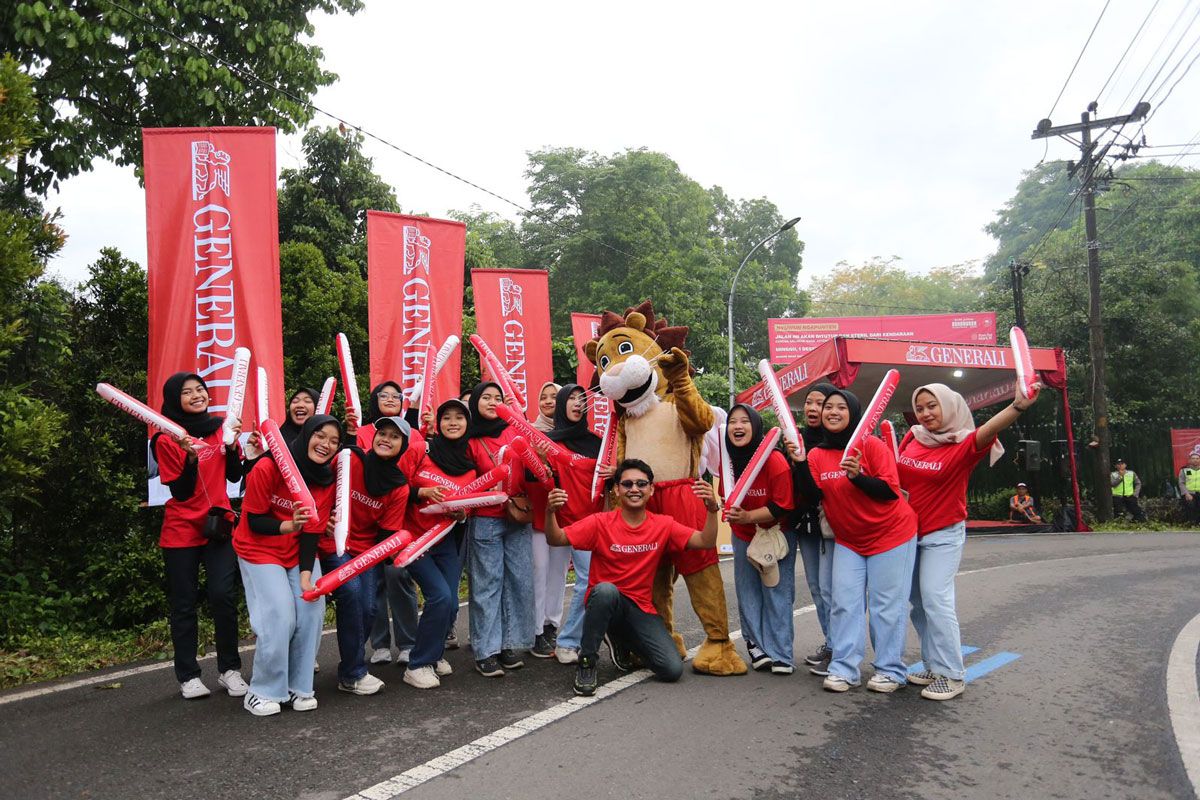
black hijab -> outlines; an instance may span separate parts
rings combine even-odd
[[[806,418],[801,420],[800,433],[806,450],[817,446],[824,437],[824,432],[820,422],[815,426],[808,426]],[[837,387],[827,382],[819,382],[808,388],[804,395],[806,403],[810,393],[819,392],[825,397],[837,391]]]
[[[368,401],[368,405],[364,412],[364,418],[361,424],[372,424],[378,419],[386,416],[379,407],[378,394],[386,387],[391,387],[399,394],[403,396],[403,391],[399,384],[391,380],[380,383],[371,390]]]
[[[280,432],[284,439],[289,445],[296,437],[300,433],[301,425],[294,422],[291,417],[290,406],[296,397],[301,394],[307,394],[312,400],[314,407],[314,415],[316,412],[316,407],[319,401],[319,394],[312,389],[307,387],[300,387],[293,392],[288,398],[287,406],[285,408],[285,422],[280,426]]]
[[[835,389],[826,396],[826,402],[833,396],[840,396],[846,401],[849,411],[849,419],[845,428],[837,433],[833,433],[822,427],[822,439],[816,446],[820,448],[835,449],[844,449],[858,424],[862,414],[860,402],[854,394],[845,389]]]
[[[308,449],[311,438],[318,429],[329,424],[336,426],[340,438],[344,435],[341,423],[333,416],[317,414],[306,420],[297,436],[289,446],[289,450],[306,485],[329,486],[335,481],[334,458],[323,464],[312,461],[308,455]]]
[[[571,422],[567,415],[568,405],[574,393],[585,391],[581,385],[569,383],[560,388],[557,396],[554,417],[554,429],[547,434],[548,438],[563,445],[571,451],[587,458],[598,458],[601,445],[601,438],[590,430],[588,426],[586,410],[577,422]]]
[[[739,478],[763,440],[763,422],[760,414],[747,404],[735,404],[729,411],[729,417],[735,411],[740,409],[747,413],[751,426],[751,435],[749,441],[741,446],[735,445],[730,438],[727,427],[725,435],[725,444],[729,454],[735,481]]]
[[[206,411],[201,413],[193,413],[185,411],[182,405],[181,394],[185,383],[191,379],[197,380],[207,391],[207,386],[203,379],[195,373],[180,372],[172,375],[164,382],[161,412],[169,419],[182,425],[190,437],[203,438],[213,433],[223,425],[224,417],[210,414]]]
[[[472,389],[469,403],[470,421],[467,433],[467,438],[493,438],[498,436],[508,427],[508,423],[498,416],[494,419],[485,419],[479,412],[479,405],[482,395],[487,388],[493,387],[503,395],[503,390],[497,383],[488,381],[479,383]]]
[[[397,425],[392,417],[381,417],[376,423],[376,432],[382,426],[390,426],[400,431],[404,438],[400,451],[395,457],[386,459],[376,454],[372,448],[364,453],[360,453],[364,463],[364,485],[368,494],[374,497],[382,497],[395,488],[405,485],[408,481],[407,477],[398,465],[398,459],[408,450],[410,434]]]
[[[465,403],[455,398],[444,402],[436,409],[436,434],[427,438],[427,454],[437,467],[448,476],[459,476],[476,469],[476,465],[469,453],[469,432],[464,434],[457,439],[449,439],[443,435],[441,428],[442,417],[451,409],[459,409],[468,419],[468,432],[472,416]]]

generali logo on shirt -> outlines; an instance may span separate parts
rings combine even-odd
[[[659,546],[658,542],[648,542],[650,543],[626,544],[612,543],[610,546],[610,551],[615,553],[630,554],[637,554],[657,551]]]
[[[843,470],[837,470],[833,471],[828,471],[820,473],[820,481],[829,481],[836,480],[840,478],[846,477],[846,472]]]
[[[441,487],[457,491],[460,487],[452,481],[442,475],[425,470],[421,470],[418,475],[426,480],[441,486]]]
[[[356,490],[351,490],[351,496],[353,500],[373,509],[378,510],[383,507],[383,503],[380,501]]]
[[[272,494],[270,498],[270,504],[282,509],[286,511],[290,514],[293,510],[293,501],[289,498],[284,498],[274,494]]]
[[[941,462],[918,460],[905,455],[900,455],[900,463],[915,469],[930,471],[940,471],[944,465]]]

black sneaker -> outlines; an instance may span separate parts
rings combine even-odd
[[[607,632],[604,637],[604,642],[608,649],[610,657],[613,663],[620,672],[627,673],[632,672],[635,668],[633,661],[632,654],[628,649],[624,647]]]
[[[748,652],[751,662],[752,668],[756,670],[763,670],[767,669],[771,666],[772,660],[761,648],[754,644],[748,642]]]
[[[545,638],[552,648],[557,645],[557,629],[555,625],[551,623],[546,623],[543,628],[542,635]]]
[[[771,673],[782,675],[791,675],[794,671],[793,665],[782,661],[772,661],[770,668]]]
[[[829,675],[830,658],[827,658],[816,664],[809,667],[809,672],[814,675],[824,677]]]
[[[528,653],[537,658],[547,659],[554,657],[554,645],[544,634],[538,634],[535,638],[535,643]]]
[[[454,650],[459,648],[459,641],[455,630],[452,628],[447,634],[445,640],[444,649],[449,650]]]
[[[805,662],[813,667],[819,665],[824,661],[828,661],[831,656],[831,650],[824,642],[813,654],[805,657]]]
[[[515,670],[524,666],[524,662],[513,649],[504,649],[499,653],[498,660],[500,667],[506,670]]]
[[[492,656],[475,662],[476,670],[485,677],[501,677],[505,675],[505,671],[501,667],[496,657]]]
[[[573,688],[576,695],[585,696],[593,696],[598,686],[596,663],[595,657],[581,656],[577,668]]]

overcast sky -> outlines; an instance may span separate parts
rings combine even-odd
[[[691,178],[740,198],[767,196],[786,217],[803,216],[797,231],[806,244],[801,284],[844,261],[896,255],[913,271],[984,258],[995,248],[983,229],[1046,149],[1029,132],[1050,110],[1104,3],[1058,0],[736,3],[609,2],[605,3],[420,3],[369,0],[359,15],[315,18],[316,38],[339,81],[316,95],[317,105],[510,199],[525,203],[526,151],[555,146],[583,147],[606,154],[639,146],[668,153]],[[145,198],[130,169],[98,164],[95,171],[68,181],[49,204],[61,206],[69,242],[51,270],[71,281],[81,280],[100,247],[112,245],[145,264]],[[1158,7],[1101,100],[1100,116],[1128,113],[1178,37],[1187,33],[1159,82],[1200,34],[1197,0],[1159,0]],[[365,147],[380,175],[394,187],[403,209],[438,215],[476,205],[516,218],[516,209],[370,140]],[[1072,123],[1099,92],[1153,3],[1148,0],[1113,0],[1053,116],[1055,124]],[[1174,144],[1198,135],[1200,75],[1190,73],[1145,129],[1150,144]],[[279,167],[299,166],[299,135],[279,139]],[[1053,140],[1047,158],[1073,158],[1071,145]]]

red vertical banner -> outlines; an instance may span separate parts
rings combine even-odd
[[[1170,435],[1172,450],[1172,462],[1175,475],[1187,464],[1189,458],[1192,453],[1200,453],[1200,429],[1170,429]]]
[[[553,379],[548,281],[548,272],[541,270],[524,270],[478,269],[471,272],[478,333],[504,363],[526,400],[526,414],[531,421],[537,417],[537,393],[542,384]]]
[[[272,416],[282,419],[284,394],[274,128],[181,128],[143,130],[148,249],[149,344],[147,397],[150,407],[160,408],[163,381],[175,371],[195,371],[209,386],[212,413],[222,413],[227,406],[236,349],[244,346],[252,352],[251,373],[263,366],[269,375],[269,399]],[[257,381],[248,380],[242,416],[253,418],[257,404]]]
[[[585,388],[589,388],[595,373],[595,367],[589,360],[584,351],[587,342],[597,338],[601,319],[601,315],[572,312],[571,316],[572,332],[577,359],[576,382]],[[597,435],[603,437],[611,401],[597,390],[591,397],[588,407],[589,425]]]
[[[450,334],[461,336],[466,224],[457,221],[368,210],[367,219],[368,258],[368,299],[371,385],[387,380],[397,380],[407,394],[423,377],[425,358],[435,355]],[[433,405],[459,395],[461,349],[452,355],[436,379]]]

